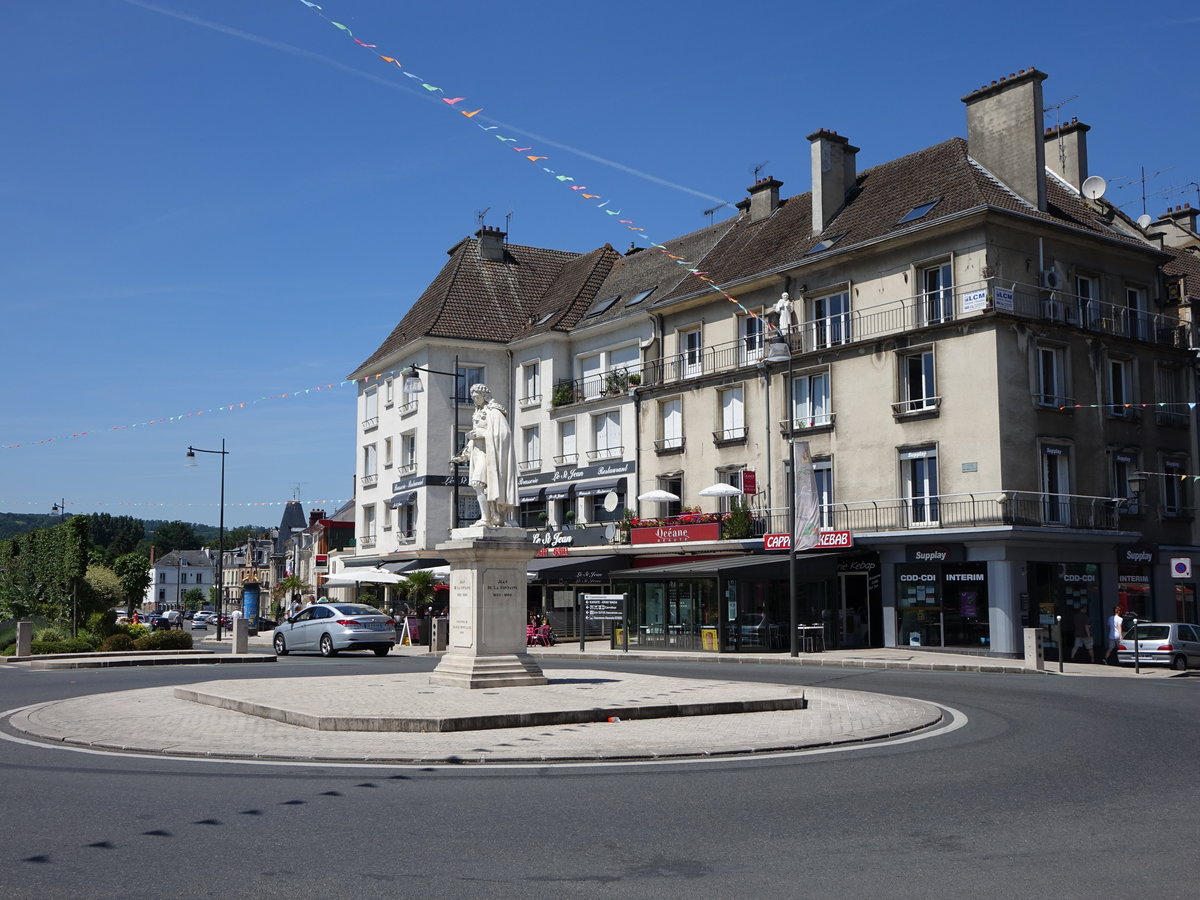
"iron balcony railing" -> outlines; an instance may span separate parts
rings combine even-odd
[[[1108,531],[1119,531],[1126,501],[1117,498],[1018,491],[938,495],[909,499],[900,498],[821,505],[821,524],[822,530],[847,531],[857,534],[930,529],[957,529],[1005,526],[1021,526]],[[750,509],[753,536],[790,532],[790,514],[787,508]]]

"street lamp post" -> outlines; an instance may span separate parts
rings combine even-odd
[[[217,564],[217,640],[221,641],[221,618],[223,610],[223,564],[225,469],[225,458],[228,454],[225,448],[225,440],[221,439],[221,450],[211,450],[188,446],[186,456],[189,465],[197,465],[194,454],[199,453],[219,454],[221,458],[220,481],[219,534],[219,540]]]
[[[60,516],[60,522],[65,519],[65,499],[62,499],[59,503],[52,504],[52,513],[58,513]]]
[[[775,325],[776,332],[769,344],[767,360],[778,361],[786,357],[787,367],[784,403],[788,427],[788,455],[791,484],[788,496],[788,515],[790,536],[788,573],[789,583],[790,656],[799,657],[798,609],[796,559],[796,484],[795,443],[792,433],[795,419],[793,404],[792,387],[794,362],[790,344],[786,335]]]
[[[73,578],[72,581],[72,637],[76,637],[78,633],[78,622],[77,593]],[[65,519],[65,498],[58,503],[52,505],[52,513],[58,512],[60,518],[60,525]]]
[[[459,421],[460,395],[460,385],[459,358],[456,354],[453,373],[412,365],[405,369],[403,375],[402,394],[413,395],[425,392],[418,373],[436,374],[454,378],[453,415],[451,430],[451,454],[456,456],[458,452],[457,442]],[[453,528],[460,527],[459,493],[460,487],[460,463],[453,462],[453,512],[452,516]]]

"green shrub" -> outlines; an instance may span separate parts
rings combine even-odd
[[[113,634],[103,640],[98,649],[103,652],[118,652],[134,650],[134,639],[124,632]]]
[[[102,641],[101,635],[88,630],[80,629],[76,638],[87,642],[89,646],[92,650],[96,650]]]
[[[86,629],[102,638],[113,635],[119,632],[120,628],[116,623],[116,613],[112,610],[105,610],[92,613],[86,618]]]
[[[16,647],[15,643],[0,648],[0,656],[15,656]]]
[[[151,632],[149,626],[138,623],[136,624],[130,624],[123,626],[124,632],[135,639],[148,635]]]
[[[40,629],[33,636],[33,642],[61,642],[66,640],[70,637],[61,630],[55,627],[51,626]]]
[[[138,650],[190,650],[193,646],[192,634],[184,631],[168,630],[149,633],[134,640],[134,647]]]
[[[36,640],[31,643],[31,651],[33,655],[46,654],[77,653],[85,653],[92,652],[93,648],[86,640],[79,638],[67,638],[60,641]]]

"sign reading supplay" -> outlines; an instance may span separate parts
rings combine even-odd
[[[818,540],[812,549],[843,549],[853,546],[852,531],[826,531],[819,533]],[[763,550],[791,550],[791,535],[784,533],[782,534],[770,534],[763,536]]]

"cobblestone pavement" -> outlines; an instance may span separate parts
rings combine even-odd
[[[14,713],[9,721],[16,730],[40,738],[80,746],[173,755],[234,758],[439,763],[598,761],[708,756],[797,749],[876,740],[928,728],[944,720],[942,709],[922,701],[861,692],[804,687],[809,706],[803,710],[697,716],[423,734],[315,730],[177,698],[173,687],[160,687],[89,696],[36,705]],[[309,707],[335,709],[350,701],[365,708],[401,689],[421,699],[426,708],[446,711],[480,702],[482,692],[428,685],[428,674],[289,679],[250,682],[262,697],[274,690],[281,703],[296,690],[303,690]],[[581,680],[603,679],[608,687],[635,696],[672,695],[682,690],[692,697],[725,696],[754,689],[772,690],[771,686],[655,676],[630,676],[611,671],[556,670],[546,665],[546,674],[569,691]],[[538,688],[506,688],[501,691],[527,691],[538,708],[563,702],[550,694],[537,696]],[[520,705],[520,698],[510,697],[503,702]],[[219,685],[228,692],[230,681]]]

